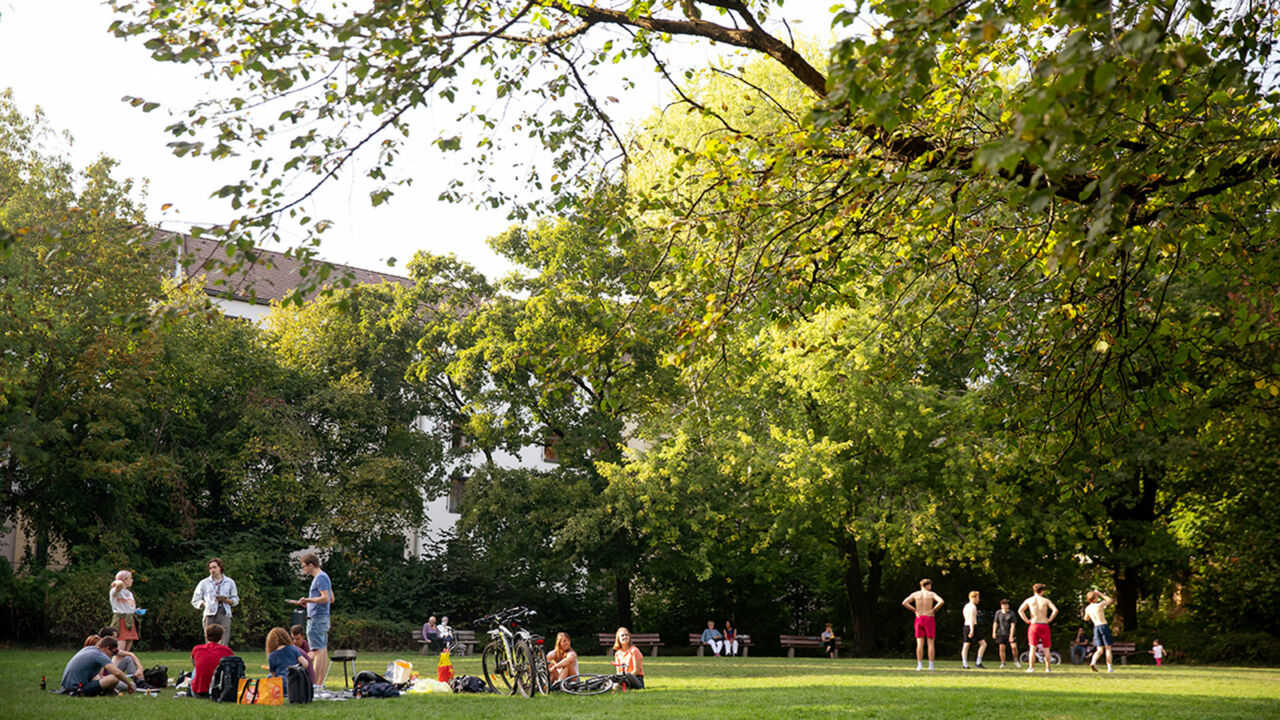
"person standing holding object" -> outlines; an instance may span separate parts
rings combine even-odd
[[[138,610],[134,596],[130,589],[133,583],[133,577],[131,572],[127,570],[121,570],[116,575],[109,592],[109,600],[113,614],[111,623],[118,631],[117,639],[121,648],[128,651],[140,637],[139,630]]]
[[[1010,601],[1004,598],[1000,602],[1001,609],[994,614],[992,636],[999,650],[1001,660],[1000,669],[1006,668],[1006,647],[1010,648],[1016,667],[1022,667],[1018,658],[1018,652],[1015,632],[1017,616],[1010,609]]]
[[[331,580],[321,568],[318,556],[314,553],[307,553],[299,558],[304,573],[312,578],[308,596],[287,602],[307,608],[307,639],[312,649],[312,657],[317,690],[322,690],[329,664],[327,648],[330,625],[330,609],[334,598]]]
[[[1018,614],[1028,626],[1029,663],[1026,672],[1030,673],[1034,671],[1037,649],[1042,647],[1046,673],[1051,671],[1050,649],[1052,643],[1049,625],[1058,613],[1058,608],[1047,598],[1043,596],[1046,586],[1042,583],[1035,583],[1033,587],[1033,594],[1020,605]]]
[[[1097,663],[1105,652],[1107,672],[1113,672],[1113,639],[1105,613],[1105,608],[1114,601],[1099,590],[1093,590],[1088,593],[1087,598],[1090,604],[1085,608],[1085,615],[1093,624],[1093,642],[1096,648],[1090,663],[1090,670],[1097,672]]]
[[[193,592],[191,603],[196,609],[203,610],[202,628],[206,628],[210,625],[220,625],[223,629],[220,644],[229,646],[231,616],[233,607],[239,604],[238,590],[234,580],[224,575],[224,565],[222,559],[214,557],[207,562],[209,577],[202,579]]]
[[[926,578],[920,581],[920,590],[911,594],[902,602],[903,606],[915,614],[914,629],[916,640],[917,671],[922,670],[926,642],[928,650],[928,670],[934,670],[936,629],[935,613],[945,602],[942,598],[931,590],[931,580]]]

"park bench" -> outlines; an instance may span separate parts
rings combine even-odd
[[[820,636],[808,636],[780,635],[780,643],[782,648],[787,649],[789,659],[795,657],[795,649],[800,648],[809,648],[822,650],[822,642]],[[839,657],[839,650],[843,647],[842,638],[836,635],[835,640],[835,657]]]
[[[476,641],[475,636],[475,632],[470,630],[453,630],[454,645],[453,654],[461,656],[474,654]],[[429,646],[422,636],[421,629],[414,629],[412,632],[412,639],[421,646],[421,654],[426,655],[429,651]]]
[[[659,633],[632,633],[631,638],[632,644],[639,647],[646,647],[650,648],[648,655],[652,657],[657,657],[659,653],[658,649],[665,644],[661,641]],[[605,648],[611,648],[615,640],[615,633],[598,633],[599,644]]]
[[[689,645],[697,648],[697,656],[700,657],[704,656],[706,645],[701,642],[701,633],[689,633]],[[749,634],[739,633],[737,639],[743,657],[749,656],[749,648],[753,643]]]
[[[1132,642],[1114,642],[1112,646],[1112,651],[1113,657],[1119,657],[1120,661],[1122,665],[1127,665],[1127,656],[1137,653],[1136,643]]]

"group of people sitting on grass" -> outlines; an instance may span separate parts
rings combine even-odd
[[[60,692],[88,697],[150,689],[145,683],[142,663],[134,653],[123,649],[115,636],[117,629],[106,627],[85,639],[84,647],[73,656],[64,669],[60,684]],[[277,626],[267,634],[265,649],[270,676],[286,678],[289,666],[300,665],[305,669],[311,682],[316,682],[305,630],[300,624],[288,630]],[[192,696],[208,698],[214,673],[221,659],[235,654],[233,650],[220,642],[225,631],[221,625],[211,624],[205,628],[205,643],[194,647],[191,652],[193,670],[190,687]]]

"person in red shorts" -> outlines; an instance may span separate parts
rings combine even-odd
[[[220,644],[224,631],[223,626],[216,624],[205,625],[205,644],[195,646],[191,653],[194,668],[191,686],[192,694],[197,697],[208,697],[213,675],[222,657],[234,656],[234,652],[227,646]]]
[[[934,670],[936,628],[935,613],[944,604],[944,600],[931,590],[931,580],[926,578],[920,581],[920,590],[911,594],[901,604],[915,614],[914,631],[916,639],[917,671],[922,670],[926,642],[928,650],[929,670]]]
[[[1058,609],[1051,600],[1043,596],[1046,586],[1042,583],[1035,583],[1033,587],[1033,595],[1025,600],[1019,607],[1018,614],[1028,625],[1029,662],[1026,672],[1030,673],[1034,671],[1037,649],[1041,647],[1046,673],[1051,671],[1050,659],[1051,637],[1049,625],[1058,613]]]

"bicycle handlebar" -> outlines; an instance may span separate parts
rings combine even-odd
[[[499,612],[489,614],[475,620],[472,624],[485,624],[485,623],[497,625],[513,620],[529,617],[536,616],[537,612],[531,609],[517,606],[498,611]]]

